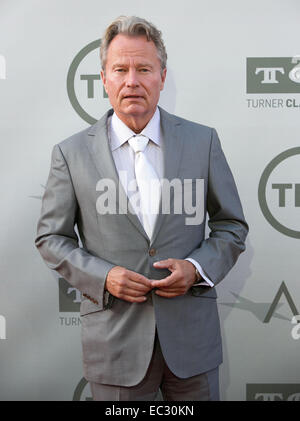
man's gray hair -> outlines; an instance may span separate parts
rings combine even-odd
[[[158,55],[161,65],[161,72],[166,68],[167,56],[166,50],[162,39],[161,32],[151,23],[142,18],[134,16],[120,16],[113,22],[107,28],[101,41],[100,51],[100,55],[102,66],[103,71],[105,71],[106,62],[107,58],[107,51],[110,44],[114,37],[120,34],[131,36],[146,36],[148,41],[153,41],[157,49]]]

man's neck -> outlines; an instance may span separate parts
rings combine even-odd
[[[128,127],[137,134],[142,132],[142,131],[147,125],[153,116],[156,110],[156,109],[151,113],[153,114],[148,114],[145,116],[129,116],[116,113],[116,114],[121,121]]]

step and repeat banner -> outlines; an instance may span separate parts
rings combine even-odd
[[[253,0],[246,2],[213,0],[161,1],[115,0],[111,2],[100,0],[0,0],[0,111],[1,163],[0,192],[1,196],[0,255],[0,400],[91,400],[91,393],[82,371],[79,305],[82,295],[62,278],[47,268],[34,245],[34,241],[44,188],[48,175],[52,148],[56,143],[94,123],[110,106],[100,79],[99,43],[104,30],[111,21],[120,15],[137,15],[151,21],[162,31],[168,54],[167,79],[159,104],[168,111],[190,120],[216,128],[236,181],[250,231],[247,241],[247,249],[231,272],[217,287],[219,311],[222,331],[224,360],[220,370],[221,396],[224,401],[265,400],[300,400],[300,80],[300,50],[299,37],[300,3],[296,0]]]

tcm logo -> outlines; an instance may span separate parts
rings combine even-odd
[[[265,218],[276,230],[285,235],[294,238],[300,239],[300,220],[299,216],[300,208],[300,175],[299,171],[300,163],[300,147],[296,147],[287,150],[281,153],[271,160],[264,170],[259,183],[258,196],[260,207]]]
[[[100,76],[100,46],[101,40],[99,39],[90,43],[80,50],[73,60],[70,66],[67,77],[67,90],[70,102],[74,109],[81,118],[89,124],[94,124],[100,117],[107,108],[107,100],[103,100],[103,98],[108,98],[103,87]],[[101,110],[101,100],[103,106]]]
[[[72,400],[75,401],[93,401],[93,398],[91,397],[91,393],[89,384],[85,378],[82,378],[77,385],[74,391],[74,392]]]
[[[6,339],[6,320],[4,316],[2,315],[0,315],[0,339]]]
[[[2,55],[0,55],[0,79],[6,79],[6,61],[4,56]]]
[[[263,58],[256,57],[252,58],[247,58],[247,93],[300,93],[300,56],[295,56],[291,58],[284,57],[278,58],[275,57]]]
[[[300,384],[246,384],[246,400],[249,401],[300,401]]]

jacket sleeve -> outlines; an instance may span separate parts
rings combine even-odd
[[[59,145],[55,145],[52,152],[51,167],[42,201],[41,215],[38,222],[35,244],[42,257],[49,268],[56,271],[74,287],[78,289],[83,295],[99,306],[99,309],[105,309],[110,305],[109,294],[104,288],[106,277],[110,269],[116,265],[89,253],[83,248],[79,246],[79,240],[75,231],[76,220],[78,209],[78,204],[67,164],[61,151]]]
[[[215,285],[219,283],[227,274],[234,265],[240,253],[245,250],[245,241],[248,231],[248,226],[245,220],[237,189],[232,174],[222,150],[221,145],[216,130],[212,129],[211,145],[210,149],[207,200],[207,211],[209,216],[208,225],[210,229],[209,237],[201,242],[200,247],[194,250],[188,257],[197,260],[205,272]]]

